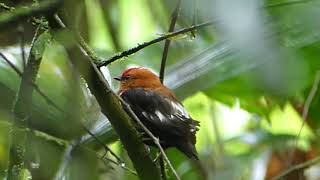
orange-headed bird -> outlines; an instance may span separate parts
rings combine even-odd
[[[159,77],[146,68],[130,68],[122,73],[121,77],[114,79],[120,81],[120,88],[118,92],[121,97],[128,103],[135,114],[146,127],[151,131],[153,135],[159,138],[161,146],[164,148],[175,147],[182,152],[189,158],[198,160],[197,152],[195,147],[196,141],[196,131],[198,130],[199,122],[191,118],[181,103],[172,91],[161,83]],[[143,142],[148,145],[155,145],[145,132],[143,135]],[[140,127],[137,131],[144,132]]]

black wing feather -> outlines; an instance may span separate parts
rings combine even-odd
[[[134,112],[142,122],[155,136],[159,137],[161,143],[163,147],[169,147],[174,146],[183,152],[188,156],[197,158],[196,153],[194,146],[196,142],[196,138],[195,136],[197,129],[198,131],[199,122],[192,119],[187,113],[184,109],[182,105],[177,102],[175,102],[166,97],[152,91],[146,90],[142,88],[136,88],[127,90],[122,93],[121,96],[130,106]],[[151,141],[146,141],[147,144],[153,144],[149,142]]]

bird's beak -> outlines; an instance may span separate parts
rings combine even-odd
[[[122,78],[118,77],[113,78],[118,81],[121,81],[121,79]]]

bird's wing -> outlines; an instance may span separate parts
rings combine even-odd
[[[181,137],[185,137],[191,140],[194,145],[195,143],[195,134],[198,129],[199,122],[192,119],[180,103],[162,95],[149,90],[146,90],[142,88],[135,88],[133,89],[127,90],[121,93],[121,97],[130,105],[132,109],[142,122],[154,133],[167,134]]]

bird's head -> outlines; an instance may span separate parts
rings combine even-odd
[[[124,71],[120,77],[114,78],[116,80],[120,81],[120,89],[137,88],[155,88],[153,87],[161,86],[161,83],[159,77],[155,74],[149,70],[145,68],[138,67],[135,68],[130,68]]]

